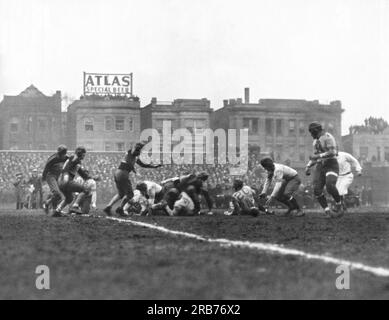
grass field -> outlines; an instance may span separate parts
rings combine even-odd
[[[336,265],[297,257],[238,247],[230,247],[175,235],[170,235],[156,230],[105,219],[102,215],[98,217],[77,217],[51,218],[40,212],[17,212],[4,208],[0,213],[0,299],[7,299],[328,299],[389,299],[389,277],[378,276],[365,271],[351,270],[350,290],[336,290]],[[270,216],[250,217],[203,216],[182,218],[176,217],[137,217],[132,219],[155,225],[208,237],[276,244],[314,254],[324,254],[365,264],[369,266],[389,268],[389,214],[378,211],[351,213],[339,219],[328,221],[315,212],[303,218],[290,218]],[[37,290],[35,286],[35,268],[39,265],[47,265],[50,269],[50,290]]]

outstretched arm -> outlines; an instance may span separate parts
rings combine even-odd
[[[160,164],[155,165],[151,164],[147,164],[143,163],[140,159],[137,159],[136,162],[138,165],[144,168],[157,168],[163,166]]]

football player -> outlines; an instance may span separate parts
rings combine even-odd
[[[208,173],[204,172],[196,173],[188,174],[183,176],[167,179],[161,182],[164,187],[164,189],[168,190],[172,188],[176,188],[180,192],[186,191],[189,186],[193,186],[195,188],[189,190],[196,190],[191,196],[195,206],[195,212],[199,215],[201,207],[200,204],[200,196],[203,196],[207,204],[209,210],[207,214],[212,215],[213,202],[207,190],[204,186],[204,182],[208,179]]]
[[[275,199],[288,207],[288,209],[285,215],[289,215],[294,211],[294,216],[300,217],[305,215],[304,214],[294,196],[300,185],[301,181],[296,170],[282,164],[276,163],[270,158],[265,158],[260,161],[262,166],[268,173],[260,198],[266,198],[269,187],[273,182],[275,184],[272,192],[266,202],[266,206],[270,206]]]
[[[178,199],[174,202],[173,210],[171,210],[169,206],[166,206],[166,210],[170,216],[192,216],[199,213],[196,210],[196,208],[194,200],[193,200],[197,193],[196,189],[195,187],[190,185],[186,189],[186,190],[181,192]]]
[[[235,192],[233,193],[232,198],[230,202],[230,207],[228,211],[224,212],[225,215],[251,215],[256,216],[260,213],[259,209],[255,205],[255,197],[254,199],[255,192],[250,186],[244,185],[243,181],[239,179],[235,179],[233,183],[233,188]],[[263,209],[267,214],[267,209],[263,208]]]
[[[157,168],[162,165],[156,165],[146,164],[142,162],[139,158],[141,151],[144,146],[144,143],[137,143],[133,149],[128,150],[124,158],[120,164],[114,175],[115,184],[118,192],[111,200],[105,208],[104,211],[108,216],[112,215],[111,210],[112,206],[117,202],[121,200],[121,203],[115,212],[122,216],[124,213],[123,209],[128,200],[133,198],[134,196],[130,179],[130,172],[136,172],[135,168],[135,164],[145,168]]]
[[[125,205],[123,209],[124,210],[123,215],[126,216],[134,214],[141,215],[148,215],[151,204],[149,200],[150,200],[148,193],[148,187],[146,183],[142,182],[143,183],[138,183],[134,191],[134,194],[133,198],[128,201]]]
[[[336,186],[340,195],[343,208],[343,211],[347,209],[346,205],[344,201],[344,196],[348,194],[348,190],[353,181],[354,177],[352,170],[353,169],[355,170],[358,176],[362,176],[362,168],[360,164],[357,159],[356,159],[350,154],[346,152],[338,152],[337,160],[339,165],[339,175],[337,181]]]
[[[88,172],[81,167],[82,160],[85,158],[86,153],[86,149],[83,147],[77,147],[74,154],[65,162],[60,176],[58,181],[60,190],[64,195],[65,199],[62,200],[57,207],[53,215],[55,217],[59,217],[63,215],[62,211],[65,207],[73,202],[73,193],[79,193],[79,196],[73,204],[71,210],[75,212],[79,212],[80,210],[79,203],[82,197],[90,194],[90,190],[82,184],[75,181],[75,178],[78,173],[86,181],[89,177]]]
[[[309,125],[309,131],[313,139],[314,154],[310,156],[310,160],[306,167],[306,174],[310,175],[311,171],[311,167],[314,167],[313,174],[313,182],[314,194],[325,213],[325,217],[339,217],[343,214],[343,210],[339,193],[336,185],[339,172],[339,165],[336,158],[337,154],[337,146],[335,138],[329,133],[324,131],[321,124],[317,122],[314,122]],[[335,201],[335,208],[332,212],[328,205],[327,200],[323,192],[324,191],[324,187],[326,187],[327,192],[332,196]]]
[[[61,192],[58,185],[58,180],[65,162],[69,158],[67,155],[67,147],[64,145],[60,145],[58,148],[56,153],[49,157],[45,165],[42,175],[42,180],[46,182],[50,189],[50,194],[43,204],[46,214],[48,214],[50,206],[56,208],[58,204],[64,197]]]

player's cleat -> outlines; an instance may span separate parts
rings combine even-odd
[[[103,212],[108,216],[112,216],[111,207],[107,207],[103,209]]]
[[[130,213],[126,210],[123,210],[123,212],[121,216],[126,217],[128,217],[132,215],[132,213]]]
[[[80,205],[74,205],[70,208],[69,213],[74,213],[78,215],[81,215],[82,213],[82,211],[80,207],[78,206]]]
[[[257,217],[260,213],[259,209],[255,207],[251,207],[253,208],[250,208],[250,215],[254,217]]]
[[[326,208],[324,212],[324,218],[328,219],[331,218],[332,214],[330,209],[328,208]]]
[[[116,212],[116,214],[120,215],[118,216],[123,216],[123,217],[127,216],[124,211],[123,208],[119,207],[118,207],[115,212]]]
[[[46,215],[50,214],[49,213],[49,207],[47,203],[43,203],[43,208]]]
[[[53,214],[52,213],[52,217],[64,217],[65,215],[65,213],[61,211],[55,210]]]

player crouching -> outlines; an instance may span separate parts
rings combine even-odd
[[[298,175],[297,171],[287,166],[282,164],[274,163],[271,158],[263,158],[260,163],[263,167],[268,173],[261,195],[262,198],[268,197],[267,196],[268,189],[271,183],[275,182],[274,188],[272,194],[268,198],[266,202],[266,206],[270,206],[274,199],[282,203],[288,207],[288,209],[285,215],[293,214],[295,216],[300,217],[305,215],[301,209],[297,201],[294,197],[295,192],[297,191],[301,183],[301,181]]]
[[[150,214],[153,205],[160,202],[163,198],[164,194],[162,186],[152,181],[145,181],[137,184],[136,188],[134,192],[134,196],[124,205],[123,215],[126,216],[133,214],[148,215]]]
[[[79,176],[74,181],[79,184],[84,186],[88,192],[86,193],[76,193],[76,198],[74,202],[69,211],[69,213],[73,213],[77,214],[88,215],[90,214],[90,210],[96,210],[97,192],[97,187],[96,182],[101,180],[98,176],[92,177],[87,170],[79,170]],[[74,203],[78,203],[78,206],[74,206]]]
[[[266,213],[266,214],[270,214],[267,208],[260,206],[260,208],[255,206],[255,197],[254,199],[255,192],[250,186],[244,185],[242,180],[236,179],[233,183],[234,193],[231,201],[229,210],[224,212],[225,215],[248,215],[257,216],[262,211]]]

